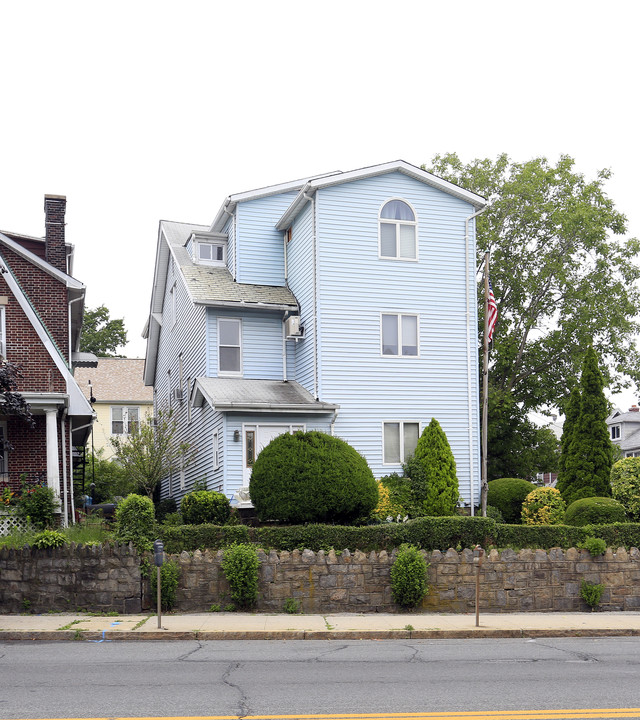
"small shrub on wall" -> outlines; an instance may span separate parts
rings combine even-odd
[[[240,607],[249,607],[256,602],[258,595],[258,576],[259,562],[256,550],[251,544],[233,544],[223,552],[222,569],[230,588],[232,601]]]
[[[316,431],[283,434],[275,438],[260,453],[254,464],[250,484],[250,495],[260,520],[273,520],[290,523],[323,522],[349,522],[361,517],[369,516],[378,503],[378,485],[365,459],[352,447],[341,439]]]
[[[428,593],[427,574],[427,562],[417,547],[407,544],[402,544],[399,550],[390,572],[391,582],[391,591],[395,602],[404,607],[416,607]]]

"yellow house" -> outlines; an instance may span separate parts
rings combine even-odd
[[[90,401],[96,414],[96,420],[93,426],[93,436],[88,439],[87,452],[104,450],[102,457],[107,460],[114,455],[109,439],[116,435],[120,436],[129,434],[134,425],[145,417],[153,415],[153,388],[144,385],[143,379],[144,359],[108,357],[98,359],[98,368],[76,368],[74,375],[76,380],[86,398]]]

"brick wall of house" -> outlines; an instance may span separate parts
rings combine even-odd
[[[0,295],[9,296],[6,311],[7,360],[22,366],[24,376],[19,385],[19,391],[66,392],[66,384],[64,379],[2,276],[0,274]],[[64,284],[7,248],[2,248],[2,254],[20,284],[26,295],[33,305],[66,359],[69,355],[68,320],[68,307],[67,290]]]

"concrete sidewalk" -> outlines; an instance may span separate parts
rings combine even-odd
[[[0,615],[0,641],[52,641],[69,640],[100,641],[272,639],[377,639],[496,638],[592,636],[640,636],[640,612],[596,612],[592,613],[555,613],[481,614],[479,627],[475,627],[475,614],[344,614],[306,615],[233,613],[163,614],[160,630],[156,615],[91,616],[84,614]]]

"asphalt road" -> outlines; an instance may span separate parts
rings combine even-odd
[[[222,716],[346,715],[419,713],[423,718],[434,713],[480,712],[477,717],[496,717],[501,712],[541,710],[539,714],[520,715],[521,719],[571,717],[551,712],[560,709],[632,708],[627,714],[595,712],[588,717],[640,717],[640,675],[640,638],[568,638],[529,640],[307,641],[110,642],[38,643],[5,643],[0,645],[0,719]]]

